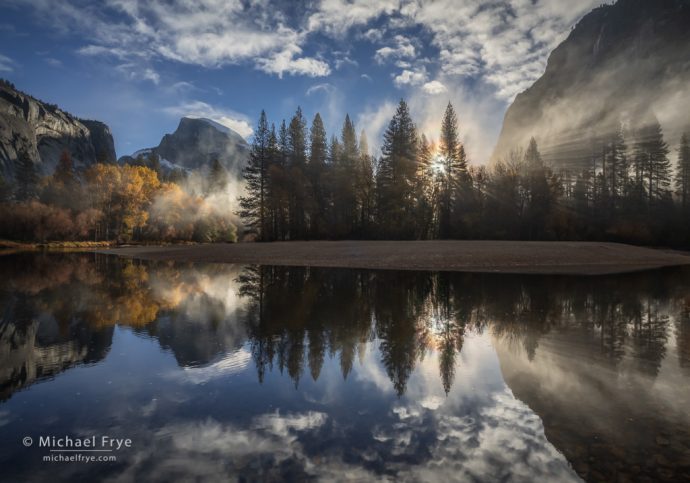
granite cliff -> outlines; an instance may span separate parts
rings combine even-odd
[[[690,0],[620,0],[612,5],[604,5],[592,11],[581,20],[563,43],[551,53],[544,75],[528,90],[518,95],[506,113],[502,130],[493,157],[495,161],[516,147],[525,147],[532,136],[537,139],[545,159],[557,168],[579,168],[588,163],[599,142],[622,125],[629,130],[654,117],[659,120],[672,147],[690,122],[690,38],[687,34],[690,23]]]

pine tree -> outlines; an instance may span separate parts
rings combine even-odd
[[[306,132],[306,122],[299,106],[289,124],[287,132],[288,161],[290,182],[289,189],[289,233],[290,239],[303,239],[307,236],[306,229],[305,200],[308,190],[305,172],[307,155],[306,150],[307,137]]]
[[[432,147],[424,134],[419,137],[419,145],[418,164],[416,178],[416,202],[417,208],[415,217],[417,222],[416,235],[416,239],[426,239],[431,237],[435,234],[434,225],[434,209],[437,204],[437,198],[440,178],[442,175],[435,165],[432,153]]]
[[[355,189],[356,205],[359,211],[356,224],[356,230],[360,236],[365,237],[371,236],[375,199],[375,188],[374,173],[375,171],[374,160],[369,151],[368,139],[364,130],[362,130],[359,139],[359,154],[356,169],[356,176]]]
[[[452,226],[453,220],[459,218],[459,213],[453,213],[454,208],[461,210],[463,206],[458,206],[462,201],[466,201],[467,189],[468,174],[466,157],[464,149],[459,139],[457,116],[451,103],[448,103],[442,122],[439,146],[439,152],[442,168],[440,174],[441,180],[439,198],[439,224],[438,233],[441,238],[448,238],[452,236],[454,231]]]
[[[16,200],[23,201],[35,196],[39,177],[37,171],[35,164],[27,152],[24,151],[20,153],[16,173]]]
[[[287,219],[288,213],[288,177],[286,160],[287,156],[287,129],[283,120],[280,129],[279,134],[276,134],[275,126],[272,125],[269,137],[269,157],[268,180],[267,197],[268,195],[268,215],[270,228],[270,232],[265,239],[270,240],[286,240],[288,233]]]
[[[549,173],[545,166],[535,138],[532,136],[528,148],[525,152],[525,158],[524,163],[526,171],[524,185],[527,199],[527,203],[525,209],[525,227],[526,231],[525,236],[529,239],[539,239],[543,237],[546,227],[547,217],[551,208],[551,196],[549,184]]]
[[[624,136],[623,126],[619,124],[619,127],[608,143],[608,153],[605,157],[605,165],[604,173],[607,190],[610,194],[612,203],[612,207],[615,211],[619,199],[625,196],[628,182],[628,173],[629,169],[627,155],[627,149]]]
[[[635,148],[635,164],[639,183],[646,188],[647,201],[650,205],[654,202],[666,199],[669,195],[672,175],[671,163],[668,157],[669,149],[663,137],[662,129],[658,121],[654,118],[640,128],[636,133]]]
[[[414,234],[414,181],[417,168],[418,140],[415,126],[410,115],[409,109],[405,101],[401,100],[396,111],[385,132],[382,149],[382,156],[377,173],[377,200],[379,225],[382,231],[381,235],[385,237],[400,238],[412,238]]]
[[[246,195],[240,198],[240,209],[239,214],[248,228],[253,232],[257,234],[257,238],[261,241],[265,240],[267,216],[266,218],[266,210],[267,179],[269,136],[268,126],[265,112],[262,110],[252,144],[248,163],[244,170],[243,175],[246,185]]]
[[[680,199],[682,209],[686,214],[690,206],[690,139],[687,133],[684,133],[681,138],[678,157],[678,162],[676,178],[676,186],[678,195]]]
[[[334,215],[336,226],[335,236],[339,238],[349,237],[353,234],[357,211],[355,190],[356,176],[356,169],[359,157],[359,149],[354,125],[347,114],[341,132],[341,140],[339,153],[334,169]]]
[[[311,190],[309,212],[309,220],[311,236],[317,238],[322,238],[327,236],[326,229],[326,218],[327,200],[325,183],[328,149],[326,133],[320,114],[318,112],[314,117],[310,131],[310,148],[308,168],[308,173]]]

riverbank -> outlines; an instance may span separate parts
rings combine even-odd
[[[62,241],[40,242],[19,242],[8,240],[0,240],[0,249],[25,250],[56,249],[86,249],[107,248],[115,245],[115,242],[103,241],[98,242],[88,241]]]
[[[480,272],[587,275],[620,273],[683,265],[690,265],[690,255],[674,252],[613,243],[581,242],[464,241],[315,241],[307,242],[247,243],[174,246],[138,246],[107,249],[99,252],[138,259],[249,264],[343,268]]]

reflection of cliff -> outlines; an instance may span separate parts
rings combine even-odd
[[[617,307],[593,307],[592,315],[604,313],[610,316],[601,326],[594,318],[591,328],[567,319],[554,319],[552,329],[538,337],[538,345],[535,349],[530,341],[535,336],[528,322],[523,333],[495,331],[494,342],[504,379],[516,397],[524,402],[542,419],[547,437],[568,459],[580,476],[589,481],[635,481],[645,478],[656,481],[678,481],[689,469],[690,417],[687,413],[690,389],[675,358],[664,359],[665,337],[661,343],[654,338],[670,329],[663,314],[665,309],[655,305],[651,317],[648,312],[651,302],[642,300],[642,319]]]
[[[163,348],[170,349],[181,366],[196,366],[206,364],[221,358],[229,350],[239,348],[246,338],[235,316],[242,304],[235,292],[234,281],[239,270],[230,266],[185,267],[166,264],[148,264],[98,255],[27,253],[0,257],[0,270],[5,275],[0,282],[0,397],[8,397],[16,390],[42,378],[50,377],[74,365],[102,359],[110,348],[114,325],[119,324],[156,337]]]
[[[95,362],[104,358],[110,348],[112,337],[112,328],[102,331],[92,331],[81,322],[76,321],[61,325],[57,319],[48,315],[34,316],[30,300],[23,298],[17,298],[12,300],[2,299],[3,311],[0,321],[0,400],[7,399],[16,391],[33,383],[53,376],[78,364]]]

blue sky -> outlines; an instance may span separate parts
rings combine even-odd
[[[377,149],[381,135],[400,97],[408,100],[419,129],[435,139],[444,106],[450,100],[458,110],[461,132],[472,161],[479,164],[488,158],[499,131],[505,110],[516,94],[528,87],[542,74],[550,51],[565,38],[573,25],[602,0],[437,0],[338,0],[277,2],[262,0],[3,0],[0,10],[0,75],[35,97],[53,103],[78,116],[105,121],[113,131],[118,156],[158,144],[163,134],[174,130],[183,115],[210,117],[248,137],[262,107],[276,123],[291,116],[299,104],[309,119],[319,110],[330,134],[339,129],[347,112],[361,129],[366,129],[373,150]]]

